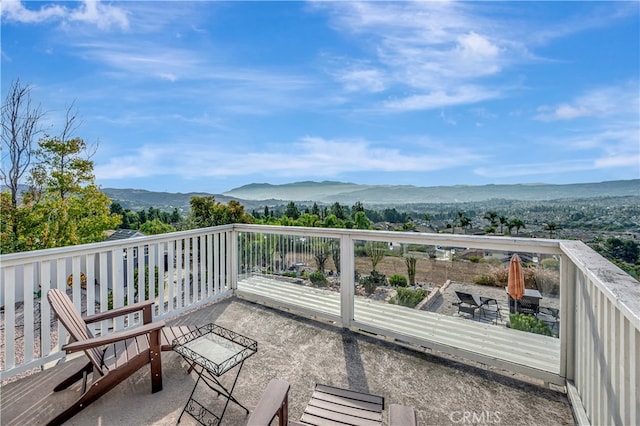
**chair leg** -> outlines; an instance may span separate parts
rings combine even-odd
[[[152,393],[160,392],[163,388],[162,381],[162,370],[160,332],[156,330],[150,334],[150,349],[149,353],[150,359],[150,369],[152,385]]]
[[[110,373],[102,377],[95,382],[91,384],[86,392],[82,394],[78,400],[74,402],[71,406],[47,423],[48,426],[57,425],[61,425],[70,419],[93,402],[131,375],[128,371],[127,374],[118,374]]]
[[[85,382],[82,387],[86,387],[86,378],[87,374],[91,372],[93,368],[92,362],[89,362],[79,370],[56,386],[53,391],[56,392],[66,389],[73,384],[79,380],[84,378]]]

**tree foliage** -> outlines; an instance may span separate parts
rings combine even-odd
[[[160,218],[154,218],[154,219],[146,222],[140,226],[139,231],[147,235],[153,235],[167,233],[175,231],[174,227],[160,220]]]
[[[190,201],[191,208],[189,220],[189,224],[190,228],[201,228],[236,223],[253,223],[253,217],[244,212],[244,207],[237,200],[232,200],[226,205],[216,201],[214,196],[193,196]]]
[[[70,117],[68,112],[67,120],[61,137],[46,136],[39,141],[29,179],[31,186],[30,190],[24,194],[22,205],[16,207],[10,206],[10,215],[3,211],[2,240],[9,242],[1,248],[3,253],[58,247],[102,241],[105,236],[104,231],[117,227],[121,221],[121,216],[110,211],[110,199],[94,184],[93,163],[88,157],[85,142],[79,138],[68,139],[69,132],[73,129],[74,116]],[[9,220],[17,232],[6,234]]]

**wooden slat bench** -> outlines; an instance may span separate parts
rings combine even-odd
[[[332,425],[339,424],[365,426],[374,426],[382,424],[382,412],[384,408],[384,397],[323,385],[317,384],[310,400],[300,420],[301,424],[316,425]]]

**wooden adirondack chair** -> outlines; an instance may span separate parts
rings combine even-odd
[[[165,321],[152,322],[151,308],[154,302],[148,301],[137,303],[86,317],[82,317],[66,294],[58,289],[52,289],[46,295],[55,314],[70,334],[70,342],[62,347],[68,353],[83,351],[89,359],[88,363],[77,372],[53,388],[56,392],[67,388],[79,380],[83,379],[81,395],[75,403],[49,422],[49,424],[62,424],[91,403],[116,386],[146,364],[150,364],[152,393],[162,390],[161,350],[170,350],[173,339],[189,331],[193,327],[165,327]],[[94,337],[86,324],[88,324],[140,311],[142,311],[143,326],[128,329],[103,336]],[[93,373],[91,385],[87,387],[88,373]]]

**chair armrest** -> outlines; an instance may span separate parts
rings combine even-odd
[[[85,350],[106,345],[112,343],[135,337],[142,335],[148,334],[161,329],[165,326],[165,321],[163,320],[147,324],[142,326],[113,333],[104,336],[100,336],[85,340],[73,342],[63,346],[62,349],[69,353]]]
[[[86,323],[91,323],[113,318],[124,315],[150,308],[155,302],[148,300],[117,308],[106,311],[88,316],[83,317]]]
[[[389,409],[389,426],[416,426],[417,424],[416,416],[414,408],[397,404],[390,404]]]
[[[269,425],[276,415],[279,415],[279,424],[287,425],[288,417],[288,393],[290,388],[290,384],[284,380],[272,379],[269,383],[256,407],[248,419],[247,426],[265,426]]]

